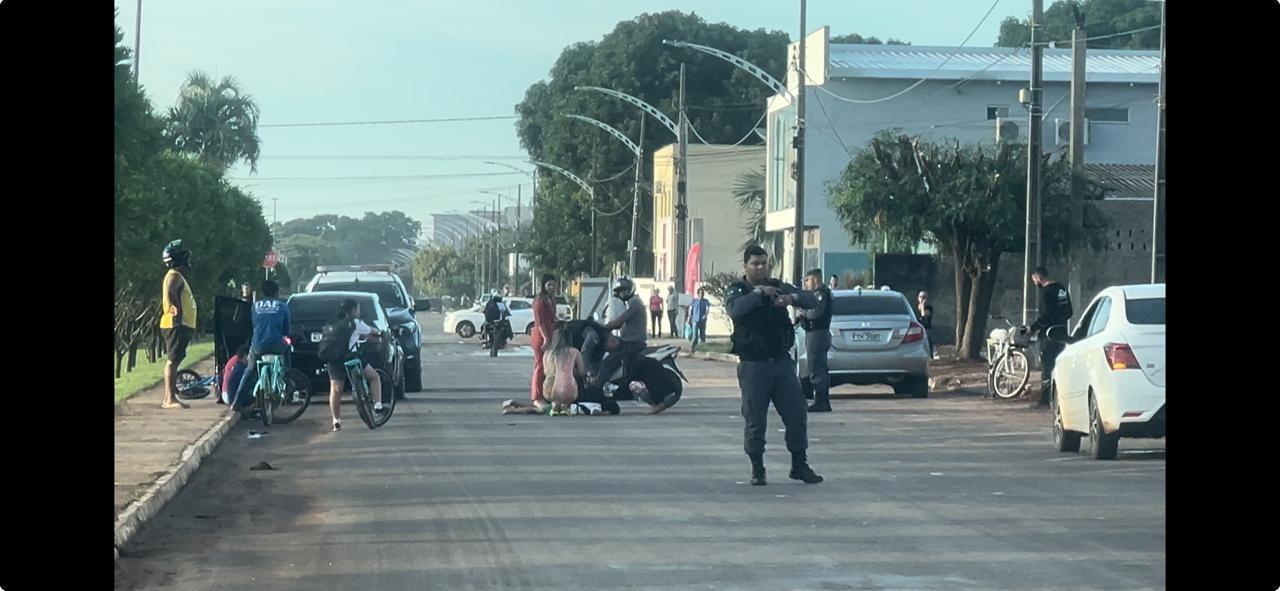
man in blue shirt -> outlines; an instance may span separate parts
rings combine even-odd
[[[242,408],[252,402],[253,390],[257,381],[257,359],[263,355],[272,354],[280,355],[285,366],[288,367],[290,362],[289,356],[290,348],[284,339],[290,331],[290,319],[289,310],[285,301],[279,298],[279,286],[276,282],[268,280],[263,283],[262,288],[263,297],[253,304],[252,318],[253,334],[244,376],[237,390],[237,408]]]
[[[698,297],[692,301],[689,309],[690,317],[690,322],[693,327],[692,341],[691,350],[696,351],[696,347],[699,342],[706,342],[706,326],[709,313],[709,302],[706,298],[704,288],[699,288],[697,293]]]

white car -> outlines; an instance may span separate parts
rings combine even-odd
[[[454,311],[445,316],[443,327],[443,332],[447,334],[453,333],[464,339],[470,338],[476,334],[484,322],[484,304],[479,304],[469,309]],[[507,304],[511,314],[510,320],[513,332],[523,332],[527,335],[532,333],[533,323],[532,299],[515,297],[504,297],[503,302]]]
[[[1051,330],[1049,338],[1068,343],[1057,359],[1052,375],[1053,434],[1057,450],[1065,452],[1079,452],[1081,436],[1087,434],[1091,442],[1091,454],[1094,459],[1115,459],[1120,438],[1165,438],[1165,284],[1149,284],[1109,287],[1096,296],[1070,336],[1060,329]]]

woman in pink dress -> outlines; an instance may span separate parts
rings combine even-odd
[[[556,318],[556,306],[554,298],[558,293],[559,283],[553,275],[543,275],[540,292],[533,302],[533,313],[534,325],[531,337],[531,345],[534,357],[534,369],[531,384],[531,400],[536,402],[545,400],[544,389],[545,372],[543,359],[546,348],[550,343],[552,334],[555,328]]]
[[[586,373],[584,362],[578,350],[570,346],[566,330],[557,330],[554,334],[551,345],[545,353],[543,364],[547,371],[544,389],[546,400],[552,404],[551,414],[566,414],[567,407],[578,399],[578,381],[584,378]]]

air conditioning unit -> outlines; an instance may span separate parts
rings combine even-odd
[[[1015,122],[1006,118],[996,118],[996,141],[999,143],[1019,143],[1022,139],[1019,125]]]
[[[1055,119],[1056,136],[1055,145],[1069,146],[1071,136],[1070,119]],[[1090,141],[1089,127],[1089,119],[1083,119],[1083,141],[1085,146],[1089,145]]]

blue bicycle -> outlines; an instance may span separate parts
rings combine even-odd
[[[304,413],[310,403],[310,384],[305,374],[296,368],[285,369],[281,355],[267,354],[257,360],[258,381],[254,391],[255,408],[259,411],[264,427],[273,423],[284,424],[294,421]]]
[[[380,379],[382,392],[376,393],[383,405],[381,409],[375,410],[373,396],[370,391],[370,385],[364,374],[365,361],[358,355],[344,363],[348,378],[359,415],[364,423],[372,430],[382,426],[388,421],[394,410],[396,399],[395,394],[387,395],[393,388],[392,378],[389,373],[381,369],[374,369]]]

